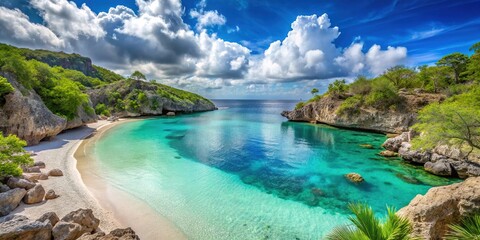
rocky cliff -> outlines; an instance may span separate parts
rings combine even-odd
[[[14,77],[8,74],[2,74],[14,88],[14,92],[6,95],[4,105],[0,107],[0,130],[5,134],[14,134],[27,141],[28,145],[37,144],[40,140],[54,136],[61,132],[68,125],[66,120],[52,113],[45,105],[39,96],[32,90],[28,90],[16,81]]]
[[[409,205],[399,210],[398,214],[407,218],[413,224],[413,235],[422,239],[432,239],[436,240],[442,238],[448,230],[448,224],[458,224],[462,218],[480,212],[480,177],[467,178],[464,182],[447,186],[431,188],[424,196],[418,195],[411,201]]]
[[[355,113],[339,114],[338,109],[345,100],[339,97],[327,95],[314,102],[309,103],[298,109],[282,112],[282,116],[292,121],[297,121],[321,123],[334,126],[387,133],[400,133],[407,130],[415,121],[418,110],[432,102],[437,102],[442,100],[446,97],[439,94],[399,92],[401,102],[400,107],[393,109],[378,109],[371,107],[359,107]]]
[[[89,90],[88,93],[94,106],[99,104],[103,104],[109,107],[111,113],[117,117],[153,115],[161,115],[170,112],[186,113],[216,110],[215,105],[207,99],[195,94],[166,86],[161,84],[147,82],[134,80],[128,80],[117,82],[97,88]]]

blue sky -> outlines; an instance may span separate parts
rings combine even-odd
[[[287,0],[267,1],[233,0],[182,1],[174,0],[75,0],[76,5],[66,0],[5,0],[0,3],[4,25],[0,19],[0,41],[23,47],[42,48],[80,53],[92,58],[94,62],[123,74],[139,69],[151,77],[172,85],[197,92],[212,98],[301,99],[308,98],[308,90],[315,86],[323,90],[335,77],[351,79],[360,74],[373,76],[396,64],[415,66],[423,64],[432,64],[442,56],[454,52],[469,54],[468,48],[474,43],[480,41],[480,1],[353,1]],[[15,31],[11,21],[17,21],[26,31]]]

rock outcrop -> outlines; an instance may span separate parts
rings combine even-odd
[[[360,174],[356,173],[349,173],[345,175],[345,178],[349,180],[351,182],[356,183],[360,183],[364,181],[364,179]]]
[[[26,216],[14,215],[12,216],[6,217],[2,223],[0,223],[0,240],[21,240],[25,239],[38,240],[51,240],[52,236],[51,234],[52,226],[49,222],[42,222],[33,220],[29,220]]]
[[[16,208],[19,204],[27,192],[25,189],[21,188],[15,188],[8,191],[0,193],[0,217],[8,214]]]
[[[6,78],[11,83],[14,88],[14,92],[6,95],[5,98],[5,104],[0,107],[0,131],[6,134],[14,134],[22,139],[26,140],[29,145],[35,145],[43,139],[49,138],[55,136],[63,130],[64,130],[67,124],[66,120],[52,113],[45,105],[39,95],[32,90],[28,90],[19,83],[16,80],[12,75],[0,72],[0,75]]]
[[[104,86],[89,90],[88,93],[94,106],[101,103],[107,106],[117,106],[112,113],[118,117],[130,117],[150,115],[162,115],[168,112],[187,113],[207,111],[216,110],[215,106],[211,101],[196,94],[191,93],[159,84],[141,81],[131,80],[127,81],[120,81]],[[125,106],[117,99],[132,99],[130,103]],[[140,99],[138,97],[141,92],[145,96]]]
[[[102,232],[89,235],[84,235],[77,240],[113,240],[117,239],[126,240],[138,240],[140,239],[136,234],[131,228],[126,228],[124,229],[118,229],[112,230],[109,234],[105,235],[106,234]]]
[[[413,224],[413,235],[422,239],[441,239],[448,230],[448,224],[459,223],[461,219],[465,217],[480,211],[480,177],[471,177],[460,183],[454,184],[447,186],[431,188],[424,196],[418,195],[411,201],[409,205],[399,210],[398,214],[407,218]]]
[[[288,120],[295,121],[322,123],[334,126],[355,129],[389,133],[400,133],[406,131],[415,122],[418,110],[423,107],[432,102],[437,102],[444,99],[444,95],[423,93],[412,93],[400,92],[399,95],[402,100],[402,106],[396,110],[386,110],[376,109],[371,107],[367,108],[359,108],[357,113],[353,114],[338,114],[338,110],[344,99],[334,96],[327,95],[316,101],[309,103],[298,109],[282,112],[282,116],[286,117]]]

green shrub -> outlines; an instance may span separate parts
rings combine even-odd
[[[7,79],[1,76],[0,77],[0,100],[7,94],[13,92],[14,90],[13,86],[9,83]]]
[[[339,80],[338,79],[333,82],[334,83],[329,84],[328,88],[327,93],[335,95],[341,95],[345,93],[348,89],[348,85],[346,83],[345,79]]]
[[[355,114],[359,113],[359,110],[363,102],[363,97],[360,95],[355,95],[353,96],[348,98],[344,101],[342,103],[337,110],[337,112],[335,112],[339,115],[350,114]]]
[[[299,109],[303,107],[305,104],[304,102],[300,102],[296,104],[295,109]]]
[[[22,172],[21,166],[34,164],[30,156],[24,149],[26,142],[20,139],[14,135],[10,135],[6,137],[3,136],[2,132],[0,132],[0,178],[8,176],[21,176]]]
[[[372,86],[372,81],[371,81],[366,78],[362,76],[359,76],[354,82],[350,84],[349,88],[349,92],[355,95],[355,94],[366,95],[371,92]]]
[[[380,77],[373,80],[372,83],[372,89],[370,93],[366,96],[365,101],[366,105],[371,106],[376,108],[387,109],[392,105],[398,103],[400,99],[397,93],[397,90],[393,84],[388,80],[384,78]]]
[[[110,116],[110,112],[105,104],[101,103],[99,104],[97,104],[95,108],[95,113],[98,115]]]
[[[137,99],[140,104],[146,104],[148,102],[148,98],[144,92],[140,91],[138,94],[136,99]]]

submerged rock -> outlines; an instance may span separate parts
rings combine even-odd
[[[8,214],[16,208],[27,192],[25,189],[21,188],[17,188],[1,193],[0,194],[0,216],[4,216]]]
[[[378,154],[384,157],[396,157],[398,154],[392,151],[388,150],[383,150],[385,151],[382,151]]]
[[[364,181],[364,179],[360,174],[356,173],[349,173],[344,176],[350,181],[354,183],[359,183]]]
[[[363,148],[370,149],[374,149],[374,146],[370,144],[360,144],[359,146]]]
[[[448,224],[455,224],[465,217],[480,211],[480,177],[470,177],[463,182],[445,186],[431,188],[424,196],[418,195],[411,201],[409,205],[399,210],[398,214],[405,217],[411,222],[413,229],[413,235],[422,239],[442,239],[448,229]]]

